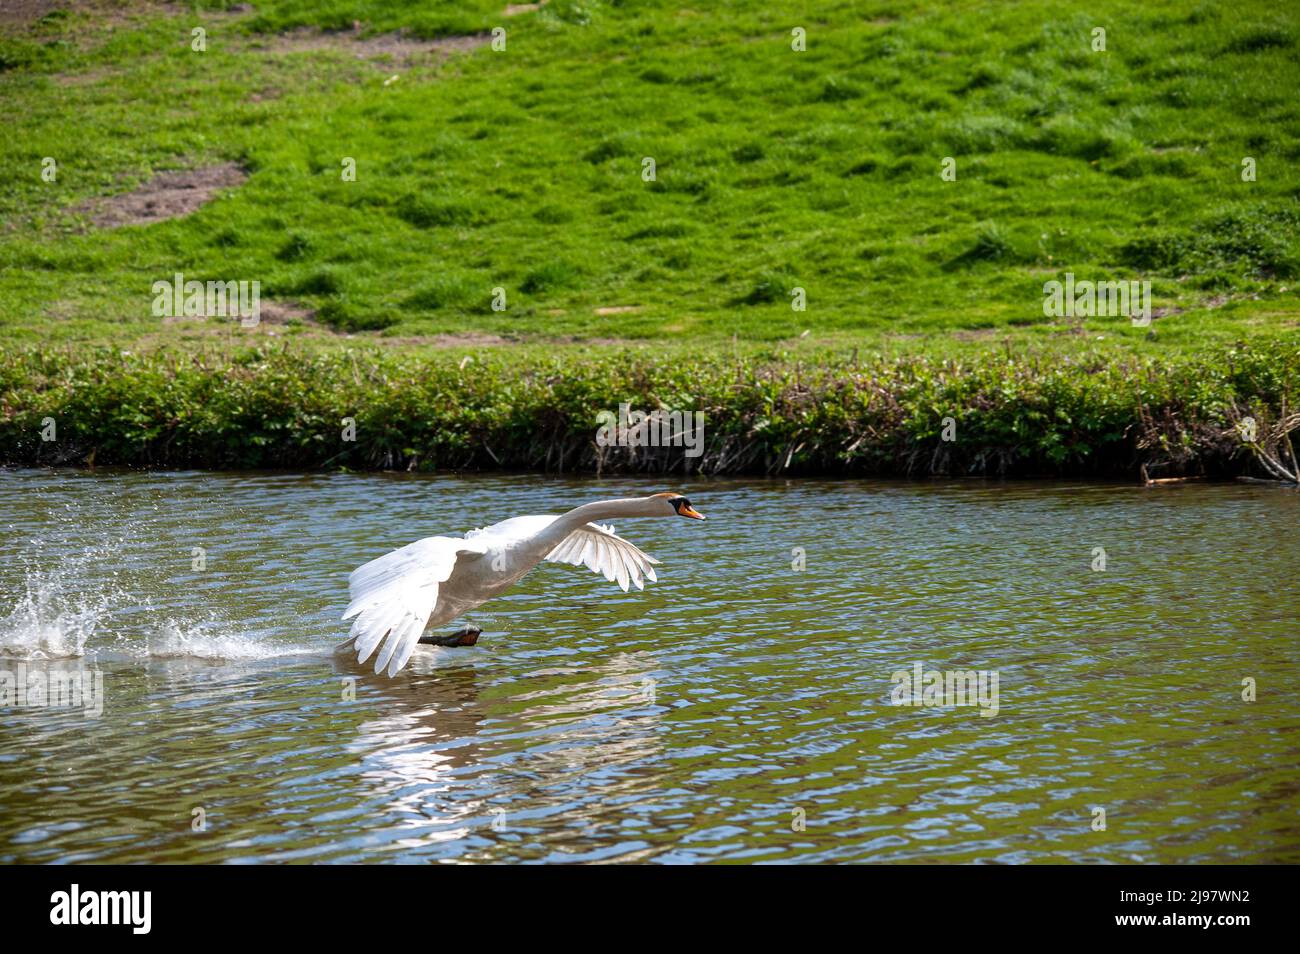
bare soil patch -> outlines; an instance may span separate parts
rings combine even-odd
[[[423,345],[443,348],[496,346],[518,344],[519,341],[494,334],[483,332],[464,332],[460,333],[446,333],[429,336],[404,336],[376,337],[375,341],[384,345]]]
[[[276,53],[309,52],[327,50],[344,52],[358,59],[395,61],[403,65],[408,65],[422,58],[444,59],[454,53],[474,50],[491,42],[490,33],[443,37],[435,39],[420,39],[403,32],[364,36],[361,25],[356,23],[351,31],[325,32],[308,28],[303,28],[278,34],[250,38],[248,48],[259,52]]]
[[[34,28],[38,33],[45,25],[38,21],[54,12],[85,19],[76,21],[79,27],[66,38],[83,50],[93,49],[118,30],[130,27],[147,18],[153,17],[174,16],[188,11],[187,5],[163,0],[0,0],[0,26],[12,29]],[[209,11],[202,15],[206,19],[226,19],[252,11],[250,4],[224,11]]]
[[[97,85],[124,75],[125,71],[119,68],[111,67],[101,67],[80,73],[57,74],[53,78],[58,85],[66,87],[81,87]]]
[[[973,329],[957,329],[952,332],[952,336],[956,339],[962,341],[975,341],[985,339],[1006,333],[1008,329],[1002,328],[975,328]]]
[[[296,302],[280,301],[262,301],[260,305],[260,319],[261,323],[284,325],[294,321],[319,328],[325,327],[314,320],[315,311]]]
[[[32,23],[51,12],[66,6],[58,0],[5,0],[0,6],[0,25],[24,25]]]
[[[645,343],[617,338],[591,338],[572,336],[499,335],[485,332],[469,331],[431,335],[386,336],[355,335],[367,338],[384,347],[424,346],[438,348],[487,347],[506,347],[544,344],[565,347],[579,346],[620,347],[640,346]]]
[[[93,225],[98,228],[116,228],[131,225],[143,225],[182,217],[191,214],[210,201],[222,190],[239,186],[248,178],[247,173],[237,164],[233,162],[187,170],[161,173],[131,192],[111,197],[92,199],[75,209],[89,216]]]
[[[284,326],[297,322],[310,328],[333,334],[333,330],[314,320],[314,310],[295,302],[281,301],[261,301],[257,325],[243,325],[238,318],[209,316],[167,316],[162,318],[162,326],[179,325],[196,326],[206,324],[216,331],[226,331],[231,324],[238,325],[241,331],[261,330],[266,331],[276,326]]]

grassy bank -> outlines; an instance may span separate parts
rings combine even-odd
[[[402,347],[440,335],[492,334],[517,339],[776,341],[810,331],[815,341],[876,346],[892,334],[931,354],[955,334],[998,333],[1033,344],[1100,335],[1189,351],[1298,325],[1300,104],[1300,17],[1284,3],[1176,0],[1018,3],[823,0],[785,5],[554,0],[541,9],[506,17],[503,4],[276,0],[168,5],[107,1],[0,24],[0,109],[10,133],[0,144],[0,329],[10,340],[109,343],[127,347],[214,343],[208,326],[163,323],[150,312],[152,283],[180,272],[199,280],[257,280],[287,320],[268,320],[257,335],[368,336]],[[159,172],[207,168],[232,164],[247,178],[189,216],[111,228],[95,222],[99,204],[148,184]],[[1069,271],[1089,280],[1149,278],[1157,317],[1145,330],[1107,319],[1045,318],[1042,284]],[[507,48],[442,39],[504,27]],[[807,311],[792,310],[793,288],[806,290]],[[193,29],[206,29],[206,50],[193,50]],[[1093,50],[1095,28],[1107,30],[1106,50]],[[505,292],[506,311],[491,309],[494,288]],[[1242,181],[1244,157],[1256,164],[1254,181]],[[804,30],[806,49],[792,49],[794,29]],[[400,29],[407,45],[384,45]],[[950,156],[957,178],[940,176]]]
[[[1237,414],[1267,422],[1295,404],[1300,226],[1300,14],[1270,0],[1022,3],[823,0],[794,5],[558,0],[527,11],[484,0],[461,4],[360,0],[169,3],[96,0],[65,10],[52,1],[0,12],[0,169],[0,461],[172,467],[438,468],[779,473],[1095,475],[1243,474],[1258,466],[1229,432]],[[596,415],[624,403],[705,413],[704,453],[595,446]],[[263,313],[255,326],[156,309],[154,284],[186,280],[259,283]],[[1043,310],[1045,281],[1150,281],[1150,323],[1097,312],[1057,318]]]
[[[521,469],[554,471],[789,474],[1076,476],[1135,478],[1144,463],[1153,476],[1257,474],[1231,426],[1243,414],[1265,423],[1300,399],[1300,344],[1296,340],[1182,357],[1172,362],[1090,355],[984,356],[958,360],[863,358],[844,352],[825,352],[814,362],[774,354],[657,361],[652,356],[591,351],[556,358],[405,356],[376,349],[314,353],[282,348],[178,356],[24,350],[0,352],[0,452],[6,465],[81,464],[184,468]],[[595,440],[599,413],[623,403],[645,411],[662,408],[703,412],[706,432],[700,457],[687,457],[681,447],[600,448]]]

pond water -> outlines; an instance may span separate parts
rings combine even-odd
[[[1297,636],[1300,494],[1251,484],[1150,488],[1089,484],[578,480],[529,476],[310,475],[0,471],[0,862],[486,861],[1300,862],[1300,640]],[[408,669],[390,680],[335,654],[351,568],[424,535],[457,533],[519,514],[557,513],[594,499],[681,489],[709,521],[627,519],[617,530],[662,562],[658,582],[626,594],[588,570],[545,563],[511,592],[467,617],[485,630],[476,647],[419,647]]]

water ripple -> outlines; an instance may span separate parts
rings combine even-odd
[[[710,522],[631,520],[618,529],[664,562],[659,583],[627,595],[579,569],[547,566],[472,617],[485,631],[474,649],[421,649],[398,679],[379,678],[332,654],[350,568],[417,537],[472,528],[515,514],[559,511],[591,499],[664,489],[641,481],[397,475],[147,474],[23,471],[0,473],[0,861],[348,862],[353,861],[701,862],[726,861],[1236,862],[1300,860],[1300,710],[1294,581],[1298,495],[1239,485],[1161,489],[1065,484],[713,481],[686,488]],[[998,675],[998,707],[894,705],[895,678],[920,663],[923,672],[984,671]],[[100,685],[103,703],[49,704],[51,687]],[[1258,700],[1242,701],[1243,680],[1254,679]]]

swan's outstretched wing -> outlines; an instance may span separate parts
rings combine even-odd
[[[573,531],[543,558],[547,561],[587,567],[612,581],[616,580],[625,592],[633,582],[639,589],[644,589],[644,580],[657,581],[652,565],[660,563],[629,542],[615,535],[613,527],[589,523]],[[560,517],[556,515],[531,515],[511,518],[494,525],[467,533],[465,538],[507,550],[523,545],[544,532]]]
[[[437,602],[439,585],[448,579],[462,554],[482,554],[487,550],[483,544],[457,538],[436,536],[417,541],[373,560],[353,571],[349,578],[350,604],[342,618],[346,620],[356,615],[348,643],[355,645],[358,662],[363,664],[383,640],[383,646],[375,661],[375,673],[386,671],[392,677],[406,665]]]
[[[616,580],[624,592],[628,591],[630,581],[640,589],[644,589],[644,578],[654,582],[657,578],[652,565],[661,563],[624,539],[615,535],[613,527],[588,523],[572,532],[545,557],[546,561],[587,567],[603,575],[611,582]]]

